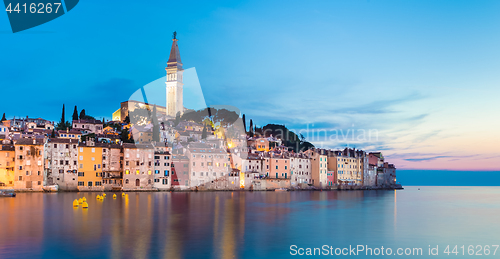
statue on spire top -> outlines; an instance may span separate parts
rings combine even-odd
[[[173,33],[173,39],[176,39],[177,32],[175,30]]]

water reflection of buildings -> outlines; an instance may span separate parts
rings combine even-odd
[[[311,240],[317,236],[330,236],[340,242],[346,241],[341,233],[358,233],[360,238],[369,238],[362,230],[372,228],[374,224],[396,227],[397,218],[396,195],[391,192],[342,191],[341,192],[219,192],[129,193],[127,197],[118,196],[115,200],[110,194],[103,202],[95,199],[96,193],[30,194],[20,194],[16,199],[0,199],[2,230],[0,237],[0,256],[4,246],[19,246],[19,251],[28,244],[35,255],[44,251],[66,249],[72,254],[85,257],[130,258],[237,258],[242,255],[259,257],[268,255],[277,249],[274,245],[285,237],[290,239]],[[74,199],[86,195],[89,205],[89,210],[73,209],[70,205]],[[311,213],[314,213],[314,224],[310,223]],[[386,216],[388,211],[394,218]]]
[[[0,237],[0,256],[5,253],[14,250],[16,254],[10,254],[10,256],[25,257],[25,253],[34,254],[40,254],[43,249],[44,227],[44,196],[37,193],[19,193],[16,198],[0,198],[0,226],[1,230]]]

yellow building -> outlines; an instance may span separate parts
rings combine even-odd
[[[0,145],[0,187],[6,186],[8,187],[12,187],[14,186],[14,182],[15,174],[14,176],[15,158],[15,150],[13,145]]]
[[[326,150],[322,149],[310,149],[305,152],[311,159],[311,166],[312,182],[315,187],[322,188],[326,188],[328,185],[328,162],[326,152]]]
[[[78,152],[78,187],[79,191],[103,191],[102,177],[103,177],[102,169],[103,147],[96,144],[98,146],[87,146],[84,144],[80,144]]]

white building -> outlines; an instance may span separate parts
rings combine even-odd
[[[312,182],[311,159],[306,156],[303,154],[297,154],[294,156],[290,157],[291,176],[291,184],[294,185],[302,183],[309,184],[313,183]]]
[[[72,139],[49,139],[47,143],[45,143],[46,167],[45,169],[47,177],[47,185],[53,185],[57,184],[61,190],[78,190],[78,140]]]
[[[227,175],[231,169],[230,160],[229,156],[226,151],[222,149],[204,148],[188,148],[186,152],[186,156],[188,157],[190,165],[189,178],[190,187],[199,186],[212,181],[220,177]]]

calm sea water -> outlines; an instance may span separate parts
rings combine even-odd
[[[500,187],[419,187],[408,187],[404,190],[393,191],[267,192],[210,192],[188,193],[128,193],[128,197],[113,199],[109,193],[104,201],[96,201],[96,193],[21,193],[15,198],[0,198],[0,258],[291,258],[293,251],[289,247],[296,244],[297,248],[312,248],[326,245],[338,248],[361,245],[371,248],[391,248],[394,254],[397,248],[422,248],[423,254],[420,258],[428,257],[428,248],[438,246],[439,257],[460,257],[453,254],[449,256],[443,253],[446,245],[465,245],[465,254],[469,245],[500,245]],[[88,199],[89,209],[72,208],[72,200],[84,196]],[[362,251],[357,257],[366,257]],[[499,250],[495,257],[500,256]]]

